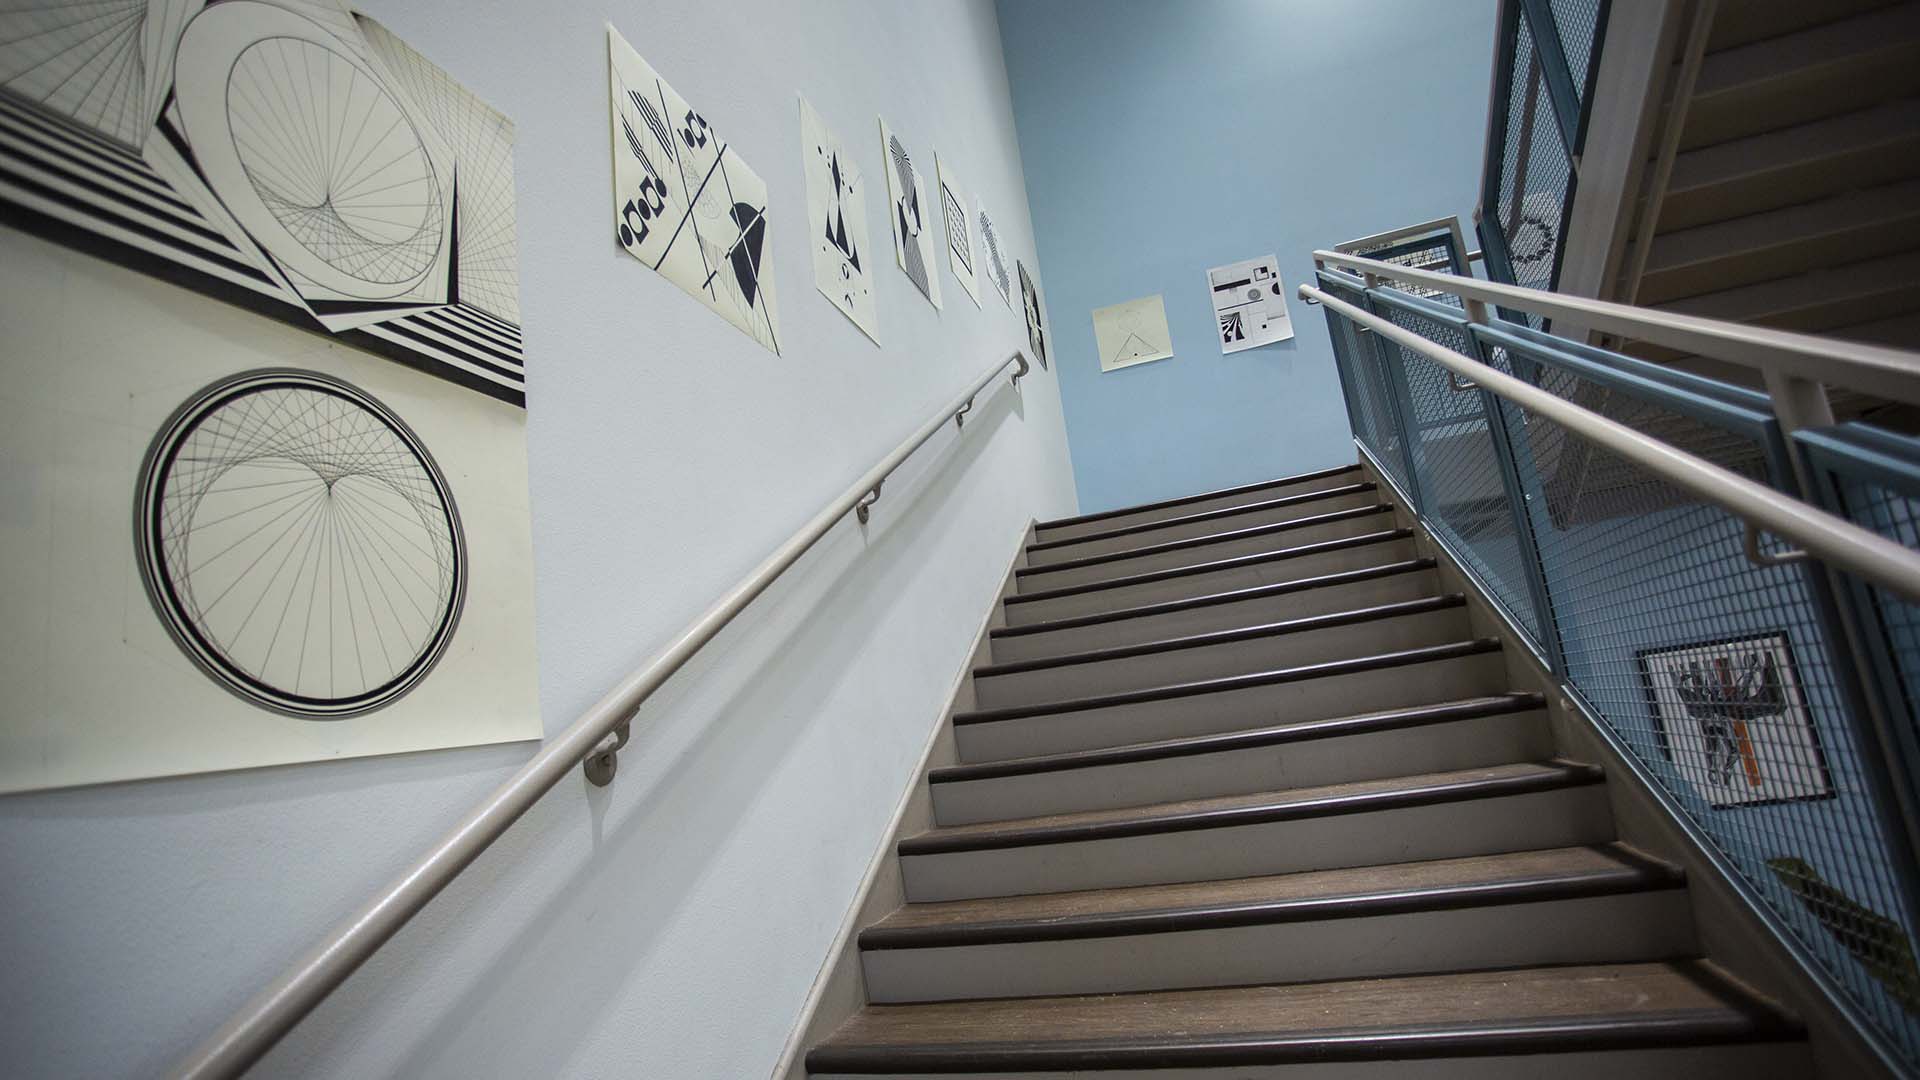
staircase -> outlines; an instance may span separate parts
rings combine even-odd
[[[1814,1068],[1799,1024],[1701,954],[1682,871],[1617,840],[1602,770],[1558,753],[1541,696],[1515,688],[1500,639],[1488,635],[1370,475],[1356,466],[1038,526],[990,640],[991,662],[973,671],[973,707],[951,717],[958,762],[928,772],[934,827],[897,841],[906,904],[858,933],[867,1004],[806,1055],[811,1077],[932,1075],[1190,1077],[1810,1077]]]

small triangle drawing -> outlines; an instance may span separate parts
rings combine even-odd
[[[1138,333],[1130,333],[1116,353],[1115,360],[1132,359],[1149,353],[1161,351],[1142,339]]]

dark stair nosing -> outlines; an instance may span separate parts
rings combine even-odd
[[[1302,896],[1055,917],[989,920],[933,926],[889,927],[883,924],[864,929],[857,937],[861,950],[888,950],[1078,940],[1145,934],[1184,932],[1438,911],[1618,895],[1683,887],[1684,871],[1620,843],[1599,845],[1621,860],[1621,865],[1604,870],[1549,871],[1474,882],[1366,890],[1317,896]]]
[[[939,767],[928,771],[931,784],[957,783],[1226,752],[1337,737],[1384,732],[1545,708],[1545,698],[1538,693],[1517,692],[1502,695],[1322,719],[1283,725],[988,762]]]
[[[1391,504],[1377,503],[1370,506],[1358,507],[1268,524],[1164,542],[1121,551],[1090,555],[1064,561],[1016,569],[1016,577],[1026,577],[1099,565],[1112,562],[1305,528],[1391,512]]]
[[[1359,469],[1361,465],[1357,462],[1353,464],[1186,496],[1056,520],[1036,523],[1036,530],[1051,529],[1138,513],[1146,512],[1218,498],[1248,493],[1262,489],[1326,478]]]
[[[1178,517],[1159,519],[1063,539],[1036,542],[1028,545],[1026,551],[1046,550],[1140,533],[1180,525],[1218,519],[1238,515],[1377,490],[1377,484],[1369,480],[1340,486],[1284,496],[1269,500],[1198,512]]]
[[[1414,530],[1406,528],[1395,528],[1358,536],[1324,541],[1266,552],[1147,572],[1075,585],[1012,595],[1006,598],[1005,604],[1028,603],[1242,567],[1411,538]]]
[[[1356,583],[1399,574],[1432,570],[1438,566],[1435,559],[1423,556],[1415,559],[1260,586],[1254,586],[1196,597],[1157,602],[1133,607],[991,629],[990,638],[1025,636],[1212,606],[1235,603],[1321,588]]]
[[[1704,1016],[1695,1012],[1596,1014],[1581,1017],[1471,1024],[1413,1025],[1400,1028],[1360,1028],[1260,1034],[1141,1036],[1117,1039],[850,1045],[823,1044],[810,1051],[805,1062],[810,1073],[871,1074],[1068,1072],[1189,1068],[1234,1068],[1311,1063],[1492,1056],[1664,1048],[1796,1041],[1805,1037],[1802,1026],[1755,1003],[1728,1001],[1728,1013]]]
[[[1421,784],[1333,794],[1305,799],[1288,799],[1279,791],[1280,801],[1217,807],[1199,806],[1171,811],[1155,806],[1138,808],[1131,816],[1068,824],[1040,825],[1009,824],[1003,828],[952,827],[969,831],[956,833],[937,829],[902,839],[897,845],[897,855],[907,857],[1074,843],[1323,818],[1345,814],[1411,808],[1564,789],[1601,783],[1604,776],[1600,767],[1558,758],[1541,763],[1548,770],[1507,776],[1429,781]]]
[[[951,720],[955,726],[1023,719],[1035,716],[1137,704],[1328,677],[1500,652],[1503,646],[1498,638],[1480,638],[1439,645],[1232,676],[1228,676],[1099,695],[1091,695],[1052,702],[1027,704],[956,713]]]
[[[1268,637],[1300,633],[1465,607],[1465,596],[1460,592],[1418,599],[1218,631],[1214,631],[1129,645],[1114,646],[1052,656],[984,665],[974,668],[972,674],[976,678],[989,678],[1065,666],[1106,661]]]

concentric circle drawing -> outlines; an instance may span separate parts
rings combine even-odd
[[[255,192],[291,238],[329,266],[360,281],[386,285],[413,283],[435,263],[442,237],[439,186],[421,138],[397,102],[362,66],[323,44],[292,37],[274,37],[254,43],[241,51],[229,74],[226,106],[240,163]]]
[[[463,606],[467,569],[463,532],[449,486],[419,436],[381,402],[349,383],[310,371],[269,368],[218,380],[183,402],[157,433],[143,464],[135,507],[135,545],[142,577],[156,612],[182,649],[210,676],[247,701],[284,714],[321,719],[359,715],[388,705],[418,684],[447,649]]]

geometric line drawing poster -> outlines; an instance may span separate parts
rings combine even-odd
[[[609,24],[611,123],[613,146],[613,207],[616,240],[627,252],[776,354],[780,351],[777,306],[768,256],[767,187],[726,141]]]
[[[978,227],[982,250],[981,269],[1010,310],[1013,306],[1012,289],[1012,276],[997,226],[983,204],[976,202]]]
[[[1690,785],[1715,808],[1833,797],[1832,781],[1788,638],[1776,632],[1735,639],[1642,650],[1636,654],[1661,749]]]
[[[889,191],[891,228],[896,263],[937,310],[942,307],[936,260],[936,232],[942,231],[933,218],[937,212],[928,201],[925,183],[906,148],[881,116],[879,126]]]
[[[324,333],[512,404],[524,403],[512,169],[513,125],[376,23],[330,0],[102,0],[14,7],[0,15],[0,216],[18,227],[280,320]]]
[[[978,308],[980,304],[978,289],[978,245],[974,239],[971,212],[971,201],[961,187],[947,158],[936,152],[936,171],[943,217],[949,268]]]
[[[1048,334],[1045,328],[1044,303],[1037,284],[1029,273],[1023,262],[1016,259],[1016,267],[1021,290],[1029,343],[1037,360],[1044,370],[1048,366],[1047,345]]]
[[[540,738],[511,123],[382,26],[330,0],[106,0],[0,11],[0,215],[10,224],[0,265],[10,378],[0,392],[0,451],[8,459],[9,511],[0,527],[0,589],[9,615],[0,631],[0,793],[536,739]]]
[[[873,268],[866,214],[866,179],[848,151],[802,94],[799,98],[809,228],[816,288],[878,345],[877,307],[870,278]]]
[[[1101,370],[1108,371],[1171,357],[1173,353],[1162,296],[1157,294],[1094,310],[1092,314]]]
[[[1223,355],[1294,337],[1275,255],[1262,258],[1235,263],[1209,270],[1208,277]]]

